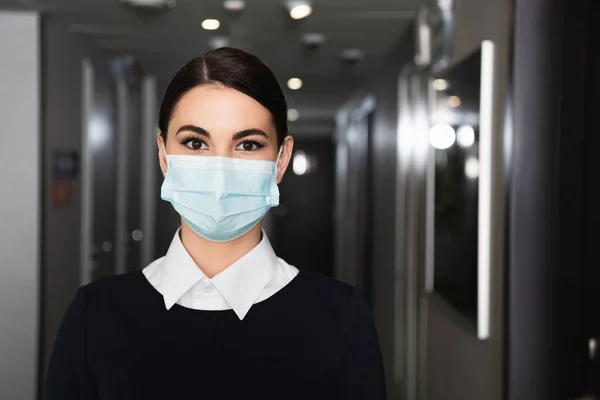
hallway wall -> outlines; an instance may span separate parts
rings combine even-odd
[[[373,309],[382,349],[386,370],[389,398],[401,398],[407,392],[414,393],[414,382],[408,382],[413,371],[408,371],[406,363],[410,354],[419,353],[419,398],[433,400],[502,399],[504,387],[504,305],[505,193],[505,124],[512,23],[512,6],[509,0],[464,0],[455,2],[453,47],[449,68],[478,48],[483,40],[492,40],[495,45],[495,81],[493,107],[494,163],[498,172],[493,179],[493,200],[492,242],[492,334],[489,340],[480,342],[474,332],[464,328],[443,303],[434,296],[420,296],[419,316],[410,322],[419,321],[419,350],[406,347],[415,345],[409,337],[417,327],[406,327],[408,306],[407,285],[416,283],[407,281],[408,267],[413,271],[417,266],[407,264],[405,244],[419,244],[425,221],[418,221],[417,232],[409,232],[407,226],[396,228],[396,219],[406,222],[405,216],[398,215],[397,202],[402,202],[395,191],[396,185],[404,174],[419,173],[410,181],[423,179],[424,171],[410,172],[411,166],[398,165],[398,80],[402,67],[413,63],[414,49],[414,32],[409,30],[373,79],[369,82],[346,103],[340,113],[352,112],[366,95],[374,95],[376,102],[374,133],[374,250],[373,263],[376,291]],[[416,262],[419,268],[423,268],[424,249],[420,249]],[[404,237],[403,231],[419,238]],[[423,271],[419,271],[417,282],[421,281]],[[401,210],[407,205],[399,204]]]
[[[504,169],[504,140],[507,87],[509,83],[509,67],[513,10],[511,0],[462,0],[455,3],[454,18],[454,44],[451,65],[476,49],[483,40],[492,40],[495,45],[495,75],[497,79],[494,87],[493,124],[494,148],[493,161],[499,172],[492,180],[492,237],[491,314],[491,339],[480,342],[474,334],[465,330],[456,322],[439,302],[429,301],[427,353],[427,381],[429,389],[428,400],[454,400],[475,399],[498,400],[503,399],[504,337],[504,314],[505,236],[505,202],[503,187],[505,182]]]
[[[35,399],[38,355],[39,308],[40,210],[40,113],[40,84],[39,73],[40,51],[39,14],[27,12],[0,12],[0,131],[2,142],[0,149],[2,193],[0,212],[0,321],[0,399],[31,400]]]
[[[403,346],[404,339],[403,332],[397,331],[396,320],[403,314],[402,304],[395,304],[394,299],[405,294],[394,294],[394,287],[397,283],[398,277],[395,260],[399,238],[396,235],[396,190],[398,99],[397,89],[399,72],[402,66],[412,61],[414,37],[411,28],[404,35],[391,52],[390,56],[375,77],[361,88],[341,109],[340,113],[347,113],[359,107],[365,96],[372,95],[376,101],[371,142],[372,146],[373,174],[374,179],[372,183],[373,195],[372,237],[373,255],[372,263],[373,275],[373,312],[384,360],[389,399],[401,399],[403,381],[395,379],[395,362],[396,346]],[[358,138],[356,146],[366,146],[367,138]]]
[[[43,213],[42,234],[43,242],[42,265],[42,294],[43,298],[42,321],[41,361],[40,370],[42,374],[40,382],[43,382],[45,371],[60,322],[80,283],[81,213],[81,165],[77,166],[77,174],[72,183],[72,196],[69,204],[55,205],[52,201],[52,157],[57,152],[74,152],[80,165],[82,152],[83,111],[82,86],[82,60],[88,57],[97,70],[108,69],[108,65],[101,54],[95,51],[91,43],[82,38],[68,32],[66,27],[50,17],[43,20],[43,58],[42,63],[43,101]]]

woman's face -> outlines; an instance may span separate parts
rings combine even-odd
[[[203,85],[188,91],[177,104],[168,127],[166,146],[167,154],[213,156],[275,161],[279,151],[275,126],[270,111],[250,97],[234,89],[216,85]],[[280,182],[287,167],[293,147],[293,139],[288,136],[284,142],[278,166],[278,183]],[[164,174],[167,168],[163,148],[162,137],[159,133],[158,140],[160,163]]]

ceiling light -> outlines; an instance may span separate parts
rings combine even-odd
[[[446,149],[452,146],[456,139],[456,135],[454,129],[450,125],[446,124],[439,124],[432,127],[429,132],[429,141],[432,146],[438,149]]]
[[[435,79],[432,84],[434,89],[438,91],[443,91],[448,89],[449,87],[449,85],[447,81],[443,79]]]
[[[290,1],[286,3],[286,5],[290,13],[290,17],[295,20],[302,19],[309,16],[312,12],[312,7],[309,1]]]
[[[455,108],[459,107],[462,104],[461,99],[457,96],[450,96],[448,99],[448,104],[451,108]]]
[[[294,154],[293,159],[292,168],[294,173],[299,176],[303,175],[307,172],[308,168],[308,161],[305,153],[301,151],[298,151]]]
[[[475,141],[475,135],[474,128],[469,125],[464,125],[459,127],[456,133],[457,137],[457,142],[462,148],[467,148],[473,145]]]
[[[245,1],[241,0],[228,0],[224,1],[223,6],[226,10],[231,11],[240,11],[244,9],[245,7]]]
[[[287,113],[287,117],[288,121],[293,122],[299,119],[299,112],[295,109],[289,109]]]
[[[153,9],[157,10],[162,9],[173,9],[176,4],[176,0],[121,0],[121,3],[128,5],[132,7],[140,8]]]
[[[216,49],[224,47],[228,47],[230,43],[230,39],[228,37],[222,36],[216,36],[218,37],[214,37],[209,40],[209,47],[212,49]]]
[[[357,61],[363,58],[364,54],[362,50],[354,48],[350,48],[348,49],[344,49],[341,54],[341,56],[344,60],[351,61]]]
[[[477,179],[479,176],[479,162],[477,158],[473,157],[470,157],[466,160],[465,165],[465,175],[470,179]]]
[[[290,78],[287,83],[288,88],[292,90],[297,90],[301,88],[303,84],[302,80],[298,78]]]
[[[220,23],[219,20],[215,19],[207,19],[202,22],[202,28],[204,28],[206,30],[216,30],[220,27]]]
[[[317,47],[321,45],[325,42],[325,35],[320,33],[306,33],[301,36],[301,42],[306,45],[312,47]]]

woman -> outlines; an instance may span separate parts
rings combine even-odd
[[[191,61],[176,74],[165,93],[159,116],[158,146],[160,165],[165,176],[161,198],[171,202],[183,221],[166,255],[141,271],[103,279],[80,288],[63,319],[51,357],[46,384],[46,400],[133,399],[385,399],[385,386],[380,351],[370,312],[356,289],[319,275],[299,271],[276,256],[260,226],[263,215],[280,201],[277,185],[282,179],[292,155],[293,140],[287,133],[287,105],[273,72],[257,58],[237,49],[221,48]]]

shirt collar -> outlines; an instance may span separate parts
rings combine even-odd
[[[170,309],[189,290],[200,281],[206,280],[212,283],[238,316],[240,320],[244,318],[260,294],[271,280],[277,267],[277,258],[267,237],[266,233],[262,231],[262,239],[258,245],[223,271],[211,279],[206,276],[195,263],[183,245],[178,230],[163,261],[161,267],[163,296],[166,308]]]

